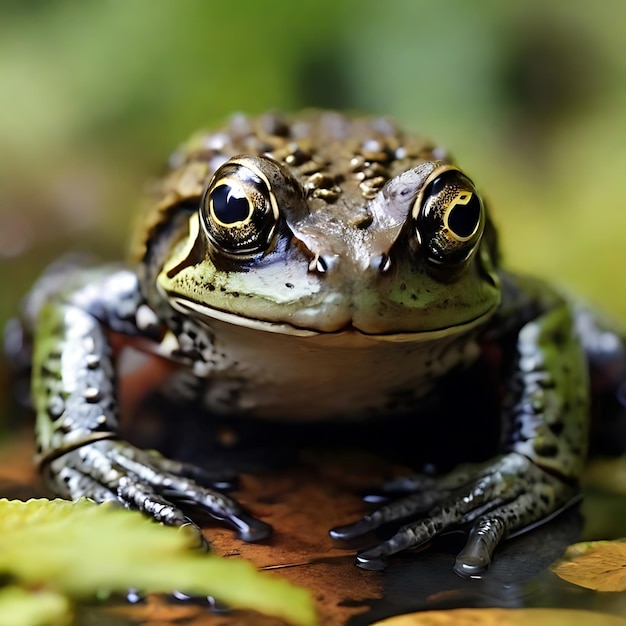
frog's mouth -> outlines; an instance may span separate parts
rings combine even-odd
[[[407,332],[377,333],[369,333],[350,323],[341,328],[331,331],[314,330],[300,327],[283,322],[272,322],[251,318],[209,307],[190,300],[178,297],[172,297],[169,302],[175,309],[186,315],[190,314],[197,318],[207,318],[240,327],[283,335],[289,335],[297,337],[309,337],[329,335],[358,335],[382,341],[395,342],[408,342],[431,341],[452,335],[462,334],[479,326],[488,320],[495,311],[498,306],[493,306],[485,312],[472,319],[463,322],[457,325],[440,328]]]

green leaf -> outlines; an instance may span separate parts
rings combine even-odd
[[[22,626],[63,626],[71,624],[72,616],[70,603],[66,597],[57,593],[49,591],[31,592],[15,586],[8,586],[0,590],[0,615],[3,624],[18,624]]]
[[[233,607],[248,608],[280,617],[294,624],[306,626],[316,623],[315,609],[309,593],[276,576],[259,572],[247,561],[223,558],[192,549],[198,539],[190,533],[156,524],[138,513],[106,505],[98,505],[85,500],[74,503],[65,501],[40,499],[27,502],[0,500],[0,571],[22,586],[59,592],[75,598],[84,598],[136,588],[146,592],[170,592],[177,590],[192,595],[211,595]]]

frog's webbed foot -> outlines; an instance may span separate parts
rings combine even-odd
[[[437,480],[425,477],[423,490],[381,507],[355,523],[333,529],[330,536],[337,539],[353,539],[390,523],[407,522],[391,538],[375,546],[362,551],[357,556],[357,565],[365,569],[383,569],[388,557],[400,551],[420,546],[448,529],[466,524],[472,524],[465,547],[457,557],[454,570],[460,575],[469,576],[479,574],[489,566],[493,552],[502,539],[552,516],[576,500],[578,494],[576,487],[543,470],[522,454],[510,453],[484,464],[462,466]]]
[[[266,538],[271,531],[271,527],[249,515],[237,501],[202,483],[213,478],[195,466],[170,460],[153,451],[143,451],[122,441],[112,440],[101,440],[86,444],[51,461],[48,467],[47,476],[55,492],[75,500],[82,497],[90,498],[97,502],[116,501],[131,509],[139,510],[158,521],[168,525],[197,527],[183,512],[179,505],[188,505],[199,507],[215,519],[225,522],[237,531],[237,536],[244,541],[256,541]]]

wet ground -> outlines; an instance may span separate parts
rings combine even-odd
[[[455,555],[463,545],[465,534],[460,531],[441,537],[427,547],[393,557],[384,572],[363,571],[354,566],[354,548],[332,541],[327,529],[354,520],[371,508],[361,497],[371,487],[407,468],[390,463],[382,456],[347,446],[310,445],[293,449],[286,455],[278,451],[284,448],[252,437],[254,444],[238,445],[236,433],[221,431],[221,446],[247,468],[235,495],[259,517],[273,525],[274,535],[260,544],[246,544],[235,539],[232,532],[207,519],[203,521],[204,532],[216,552],[227,557],[241,557],[313,591],[318,606],[321,624],[363,626],[390,616],[415,611],[464,607],[546,607],[579,608],[626,616],[626,593],[596,593],[562,581],[548,569],[570,543],[578,541],[584,528],[594,522],[599,529],[603,520],[584,519],[578,508],[571,509],[548,524],[502,544],[490,569],[481,579],[464,580],[452,572]],[[204,599],[181,600],[154,596],[132,604],[123,599],[108,604],[81,608],[78,624],[87,626],[129,624],[148,626],[183,624],[198,626],[271,625],[283,623],[275,619],[213,606]],[[0,454],[0,489],[3,496],[18,498],[46,495],[31,467],[32,438],[27,432],[10,442]],[[600,515],[617,515],[626,520],[622,497],[612,510],[597,506]],[[275,444],[282,438],[275,432]],[[593,502],[603,502],[596,496]]]

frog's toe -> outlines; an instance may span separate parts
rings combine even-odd
[[[184,515],[182,511],[162,496],[150,485],[132,476],[124,475],[118,479],[116,488],[118,499],[130,508],[138,510],[148,515],[157,521],[170,526],[183,526],[189,523],[189,519]]]
[[[153,451],[147,452],[123,444],[123,451],[115,457],[117,462],[125,468],[130,475],[138,476],[143,482],[153,485],[156,490],[171,500],[200,507],[213,518],[226,523],[236,531],[239,538],[248,542],[258,541],[266,538],[271,533],[271,527],[249,515],[237,501],[219,492],[196,481],[195,476],[205,477],[209,476],[204,471],[191,465],[170,460]]]
[[[494,550],[502,539],[506,531],[506,523],[497,510],[486,516],[480,518],[474,523],[465,546],[461,553],[457,554],[454,571],[462,577],[473,577],[481,574],[489,567]]]
[[[389,503],[364,516],[361,520],[344,526],[336,527],[330,530],[330,534],[333,539],[344,540],[351,540],[366,534],[390,523],[395,523],[424,514],[448,494],[446,492],[435,490],[427,490],[423,492],[411,495]]]
[[[386,568],[387,557],[402,551],[420,546],[427,542],[444,530],[449,524],[449,517],[447,509],[440,509],[431,517],[422,519],[417,522],[403,526],[389,539],[370,548],[361,551],[357,554],[356,563],[361,569],[378,570]]]
[[[246,542],[252,542],[261,541],[267,538],[272,533],[272,527],[241,510],[235,514],[231,514],[226,518],[220,518],[213,516],[217,519],[222,519],[234,529],[238,538]]]
[[[374,504],[379,504],[398,499],[433,488],[436,483],[436,479],[420,474],[403,476],[386,481],[384,483],[371,487],[364,493],[363,497],[364,501]]]
[[[530,486],[529,491],[523,493],[510,502],[492,509],[487,513],[475,518],[464,549],[457,556],[454,568],[455,572],[464,577],[470,577],[478,575],[485,571],[490,564],[494,550],[503,538],[517,535],[546,522],[580,500],[580,495],[577,488],[547,474],[543,480]]]
[[[235,488],[238,484],[238,477],[237,473],[227,470],[219,471],[209,471],[194,464],[168,459],[156,451],[145,451],[144,453],[152,457],[153,461],[157,463],[162,472],[190,478],[203,485],[218,490],[230,490]]]
[[[380,570],[386,567],[388,557],[402,551],[421,546],[434,538],[451,527],[462,522],[467,511],[468,504],[475,498],[482,497],[481,489],[486,487],[483,483],[482,488],[475,488],[472,493],[460,498],[456,494],[431,510],[429,516],[402,526],[391,538],[367,549],[361,551],[357,554],[356,563],[360,568],[370,570]],[[495,547],[500,538],[499,536],[491,549]]]
[[[376,503],[405,497],[414,494],[435,490],[440,492],[452,490],[462,486],[472,478],[476,466],[472,464],[466,464],[458,467],[450,473],[440,476],[431,475],[434,469],[430,469],[428,474],[420,473],[398,477],[384,482],[374,488],[370,488],[365,496],[365,501]]]
[[[399,552],[421,545],[430,539],[436,533],[431,533],[425,525],[410,525],[402,528],[391,538],[375,546],[359,552],[356,557],[356,565],[362,569],[371,570],[383,570],[387,565],[388,557]]]
[[[389,523],[396,523],[424,515],[452,494],[467,488],[479,479],[486,479],[486,486],[492,488],[496,485],[490,475],[501,476],[496,472],[492,471],[496,466],[489,464],[466,464],[458,467],[451,472],[438,478],[417,474],[388,481],[369,497],[365,500],[377,504],[382,501],[386,503],[356,522],[332,529],[329,533],[333,539],[351,540],[377,529]],[[520,463],[524,467],[530,462],[521,458]],[[507,455],[495,463],[506,463]],[[515,465],[509,459],[508,465]],[[506,468],[507,473],[511,472],[511,468]]]
[[[515,497],[518,486],[514,483],[506,488],[499,465],[486,468],[482,466],[474,466],[473,480],[469,479],[467,466],[461,468],[433,483],[428,483],[431,488],[387,504],[368,514],[355,523],[331,530],[331,537],[339,539],[352,539],[389,524],[396,524],[412,520],[417,520],[403,526],[388,540],[371,549],[360,552],[356,563],[361,567],[369,569],[379,569],[382,558],[403,550],[421,545],[454,524],[472,521],[469,517],[472,512],[480,511],[489,506],[497,506],[504,501],[503,493],[508,488],[507,499]]]
[[[217,491],[203,486],[188,477],[159,472],[150,478],[160,491],[172,500],[198,506],[213,518],[224,522],[236,531],[238,538],[247,542],[253,542],[268,538],[272,528],[267,524],[249,515],[237,501]]]
[[[85,474],[68,462],[70,459],[64,460],[65,462],[61,465],[58,459],[51,463],[49,470],[51,475],[48,480],[56,485],[54,489],[56,493],[75,501],[83,498],[87,498],[99,503],[111,502],[120,504],[116,494],[107,487]]]
[[[476,467],[478,471],[472,480],[464,486],[454,490],[425,514],[422,506],[413,507],[413,516],[415,520],[401,527],[390,539],[360,552],[357,556],[357,566],[366,569],[384,569],[388,557],[400,551],[421,546],[448,529],[472,523],[465,549],[457,557],[455,571],[464,577],[478,575],[489,566],[493,552],[502,539],[536,524],[549,520],[565,507],[576,501],[577,488],[545,472],[525,457],[512,453],[504,456],[491,463]],[[413,497],[401,500],[401,506],[395,509],[406,517],[412,503],[419,502]],[[393,521],[393,503],[369,515],[374,518],[382,509],[385,522]],[[363,528],[363,522],[357,522],[356,527]]]
[[[51,480],[56,491],[73,499],[89,497],[99,502],[114,500],[120,501],[127,507],[141,511],[159,522],[174,526],[184,526],[192,523],[179,506],[189,505],[200,508],[213,518],[224,522],[236,530],[238,537],[245,541],[256,541],[266,538],[272,527],[250,516],[237,501],[186,476],[191,466],[172,461],[152,452],[146,452],[119,441],[102,440],[85,445],[51,462],[50,467]],[[171,468],[179,473],[170,473]]]

